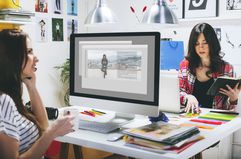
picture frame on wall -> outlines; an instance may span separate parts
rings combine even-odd
[[[220,5],[219,10],[219,16],[222,17],[226,17],[230,18],[230,17],[234,18],[237,17],[241,17],[241,1],[239,0],[223,0],[218,3],[220,4],[219,7]]]
[[[174,12],[178,19],[182,19],[183,17],[183,1],[181,0],[166,0],[166,2],[169,8]]]
[[[218,13],[218,0],[184,0],[184,17],[185,19],[194,18],[202,18],[213,17],[217,17]]]

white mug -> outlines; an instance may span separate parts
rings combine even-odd
[[[73,122],[73,128],[75,131],[79,129],[79,116],[80,110],[76,108],[74,108],[68,107],[70,108],[65,108],[63,113],[64,117],[65,115],[69,115],[74,117]]]

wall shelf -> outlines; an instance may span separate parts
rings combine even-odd
[[[20,25],[31,24],[32,22],[31,21],[27,22],[29,21],[10,21],[4,20],[0,20],[0,25],[3,24],[7,24]]]

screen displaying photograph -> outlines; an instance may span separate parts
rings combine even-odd
[[[71,92],[82,97],[92,96],[96,98],[121,101],[128,99],[128,101],[135,103],[149,104],[154,105],[158,103],[157,96],[158,89],[156,88],[160,70],[159,68],[160,52],[160,40],[158,32],[141,32],[135,33],[75,33],[70,40],[70,61],[72,64],[70,68],[71,75],[70,82],[71,83],[70,88]],[[154,75],[158,73],[158,77]]]
[[[146,94],[147,90],[146,88],[147,86],[147,45],[83,45],[80,53],[81,55],[79,68],[82,73],[82,87],[84,88],[93,89],[106,90],[137,93]]]
[[[141,78],[141,52],[139,51],[128,51],[104,50],[88,50],[87,53],[87,66],[86,77],[90,78],[93,77],[110,79],[127,80],[140,80]]]

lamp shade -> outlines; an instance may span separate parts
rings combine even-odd
[[[104,0],[97,0],[97,2],[96,6],[88,15],[85,21],[85,24],[90,24],[107,23],[114,23],[118,22],[117,17],[115,15],[107,5],[106,1]]]
[[[173,12],[167,5],[166,1],[164,0],[155,0],[153,5],[151,7],[144,15],[142,21],[142,23],[152,23],[169,24],[177,24],[178,22],[176,15]]]

